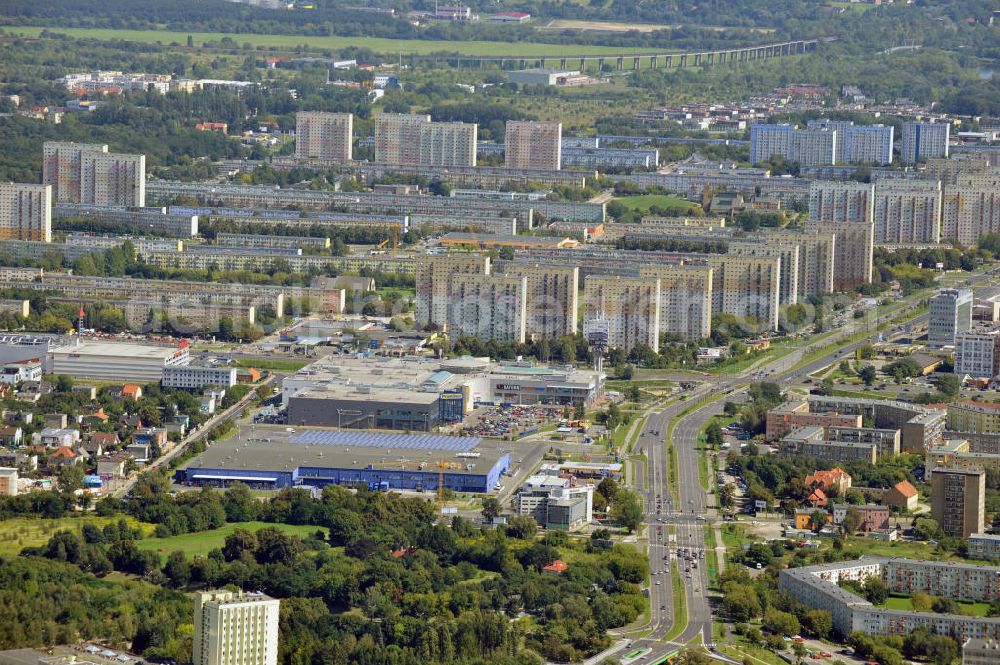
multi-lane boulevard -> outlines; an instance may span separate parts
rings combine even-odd
[[[816,348],[808,344],[782,357],[751,368],[738,375],[709,377],[690,393],[686,401],[676,401],[649,415],[633,446],[633,451],[645,455],[645,463],[640,457],[632,464],[633,482],[645,501],[651,581],[649,592],[651,610],[645,636],[631,643],[631,648],[649,649],[643,662],[654,662],[681,646],[699,642],[714,651],[712,610],[706,593],[708,584],[707,567],[701,553],[705,550],[705,526],[713,524],[717,516],[715,509],[708,507],[708,494],[699,477],[699,437],[708,419],[721,412],[725,401],[744,402],[750,379],[763,379],[790,385],[819,370],[863,345],[877,340],[879,334],[897,332],[903,324],[913,324],[926,320],[926,314],[918,314],[915,308],[922,295],[902,299],[905,307],[914,308],[914,314],[897,320],[897,326],[888,331],[878,317],[849,322],[820,346],[830,351],[803,362]],[[686,626],[675,628],[674,604],[671,565],[676,566],[681,575],[685,596]],[[676,452],[677,497],[672,494],[670,479],[670,445]],[[965,280],[968,286],[980,285],[991,276],[982,272]],[[687,558],[677,558],[677,550],[694,555],[698,567],[691,567]],[[718,653],[712,653],[717,660],[736,662]],[[664,639],[671,633],[676,636],[669,643]]]

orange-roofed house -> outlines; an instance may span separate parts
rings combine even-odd
[[[893,487],[886,491],[883,497],[883,502],[888,505],[900,507],[908,511],[915,509],[918,501],[918,492],[914,486],[909,482],[904,480],[900,482]]]
[[[813,507],[824,507],[828,505],[828,498],[821,488],[815,487],[806,500],[806,503]]]
[[[122,389],[121,396],[123,399],[128,398],[138,400],[142,398],[142,390],[141,386],[134,384],[125,384]]]
[[[261,371],[252,367],[246,368],[237,368],[237,383],[257,383],[261,378]]]
[[[76,453],[73,449],[67,446],[61,446],[48,456],[48,466],[53,467],[74,466],[82,461],[81,456]]]
[[[557,559],[548,565],[543,567],[543,572],[558,575],[568,570],[569,566],[565,562],[560,559]]]
[[[839,496],[844,496],[847,490],[851,488],[852,484],[852,477],[845,471],[838,467],[831,470],[822,470],[816,471],[811,475],[806,477],[804,481],[807,487],[827,490],[831,487],[836,487],[838,492]]]

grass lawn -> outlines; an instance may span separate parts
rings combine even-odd
[[[152,534],[153,525],[141,523],[130,517],[104,517],[89,515],[54,519],[34,518],[13,518],[0,521],[0,556],[15,556],[24,548],[44,545],[56,531],[67,529],[80,532],[85,524],[93,524],[100,527],[123,518],[132,526],[140,525],[145,535]]]
[[[439,53],[456,53],[469,56],[499,56],[520,57],[601,54],[608,54],[621,50],[614,47],[589,45],[525,43],[519,43],[513,46],[507,42],[429,40],[415,40],[363,37],[248,34],[232,33],[91,28],[69,28],[4,26],[7,33],[36,37],[44,30],[73,37],[103,40],[120,40],[148,44],[159,43],[184,47],[190,35],[197,48],[207,41],[218,42],[227,37],[233,41],[233,45],[227,44],[223,48],[242,48],[245,43],[253,48],[260,47],[282,49],[291,49],[303,45],[315,50],[337,50],[352,47],[368,48],[382,54],[425,55]],[[628,53],[659,52],[663,49],[629,48]]]
[[[742,544],[750,542],[746,535],[744,528],[737,524],[731,522],[723,525],[721,531],[724,545],[728,551],[738,551],[742,549]]]
[[[281,371],[294,372],[312,363],[315,359],[306,360],[284,359],[277,358],[269,359],[252,359],[243,358],[235,360],[235,364],[240,367],[250,367],[274,371]]]
[[[990,607],[988,603],[980,602],[974,602],[956,601],[961,608],[964,614],[972,616],[985,617],[988,613]],[[900,596],[892,595],[887,598],[885,603],[880,607],[885,607],[889,609],[907,611],[914,611],[911,597],[905,596]]]
[[[148,538],[138,542],[138,547],[143,550],[159,551],[165,554],[177,550],[181,550],[190,557],[205,556],[213,549],[220,548],[224,545],[225,538],[239,528],[250,530],[255,532],[263,528],[271,526],[279,528],[287,533],[305,538],[319,530],[327,531],[314,525],[299,525],[277,524],[261,522],[230,523],[218,529],[163,538]]]
[[[670,208],[678,208],[691,210],[700,209],[700,206],[690,201],[676,196],[656,194],[649,194],[649,195],[618,197],[613,199],[642,214],[648,214],[651,207]]]
[[[671,568],[673,595],[673,613],[674,621],[672,626],[665,638],[666,642],[674,640],[686,630],[688,623],[685,590],[678,568],[675,563]]]

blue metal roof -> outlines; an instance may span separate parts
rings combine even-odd
[[[403,449],[442,450],[460,452],[472,450],[482,442],[481,437],[461,437],[427,434],[399,434],[352,431],[308,430],[289,437],[289,443],[308,445],[330,445]]]

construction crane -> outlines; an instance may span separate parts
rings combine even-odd
[[[391,254],[393,258],[396,258],[398,254],[398,245],[400,240],[401,224],[396,222],[389,225],[389,237],[384,240],[377,245],[377,250],[382,250],[391,243]]]
[[[439,514],[443,512],[444,504],[444,474],[446,469],[451,469],[460,468],[460,464],[453,462],[449,462],[440,457],[436,462],[414,461],[403,459],[398,459],[393,462],[403,468],[415,467],[422,472],[429,465],[437,466],[438,472],[438,479],[436,492],[437,510]],[[392,466],[392,464],[387,463],[387,466]]]

